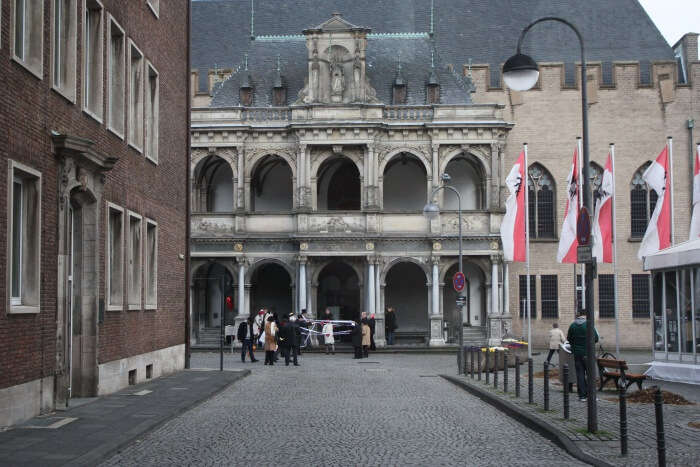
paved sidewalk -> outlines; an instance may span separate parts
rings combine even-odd
[[[39,465],[43,466],[74,465],[95,465],[126,444],[223,390],[239,379],[249,374],[249,371],[186,370],[145,383],[127,388],[117,393],[95,399],[86,404],[35,418],[0,433],[0,465]]]
[[[520,398],[515,398],[515,372],[513,368],[509,370],[508,393],[503,393],[503,371],[498,373],[498,390],[493,387],[493,374],[490,375],[490,382],[486,386],[484,374],[479,382],[475,373],[474,380],[469,374],[458,378],[464,383],[525,411],[528,416],[546,423],[560,431],[585,453],[612,464],[633,466],[656,465],[657,458],[654,404],[627,403],[629,456],[620,457],[619,416],[619,407],[616,390],[608,389],[598,395],[599,434],[594,435],[587,432],[587,403],[579,401],[576,392],[570,393],[570,420],[563,420],[563,388],[557,377],[550,379],[550,412],[544,412],[544,383],[542,377],[534,377],[534,405],[528,404],[527,365],[521,365],[521,389]],[[688,422],[700,423],[700,405],[664,405],[664,417],[667,465],[696,465],[700,455],[700,430],[689,427]],[[697,393],[700,388],[691,386],[687,391]],[[542,366],[535,366],[535,373],[542,372]],[[635,392],[637,388],[635,384],[627,393]],[[651,387],[653,383],[646,382],[644,388]]]

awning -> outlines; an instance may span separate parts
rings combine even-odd
[[[643,266],[646,271],[652,270],[676,268],[692,266],[700,266],[700,239],[698,239],[678,244],[665,249],[653,254],[644,257]]]

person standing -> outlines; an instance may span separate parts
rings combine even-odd
[[[283,356],[285,360],[285,365],[289,366],[291,353],[293,355],[293,362],[295,366],[298,366],[297,357],[294,344],[296,337],[294,328],[294,324],[285,317],[282,321],[279,332],[279,345]]]
[[[370,329],[370,350],[375,352],[376,348],[376,347],[374,338],[376,326],[375,314],[373,313],[372,313],[369,318],[368,322]]]
[[[398,321],[394,307],[389,307],[386,312],[385,321],[385,325],[387,341],[387,345],[394,345],[394,335],[395,331],[398,327]]]
[[[567,339],[571,346],[572,352],[574,356],[577,381],[577,388],[579,399],[582,402],[587,400],[587,385],[586,378],[592,376],[587,374],[586,358],[587,354],[586,336],[587,330],[587,323],[585,314],[581,312],[570,326],[567,335]],[[594,329],[595,343],[599,340],[597,331]],[[595,384],[593,380],[591,383]]]
[[[255,340],[256,342],[259,338],[264,328],[264,310],[262,309],[256,314],[253,327],[254,329]]]
[[[257,362],[254,356],[253,349],[253,343],[255,338],[254,327],[254,318],[250,315],[247,320],[240,323],[237,332],[237,339],[242,342],[241,356],[241,360],[244,364],[245,360],[246,350],[248,351],[251,362]]]
[[[354,323],[352,331],[351,330],[352,343],[354,350],[354,359],[362,359],[362,330],[361,325],[359,320],[356,320]]]
[[[277,348],[276,340],[277,332],[277,326],[273,316],[269,316],[265,324],[265,341],[264,345],[265,355],[265,365],[274,365],[274,355]]]
[[[552,329],[548,330],[548,340],[549,352],[546,360],[549,365],[551,363],[551,359],[554,353],[558,352],[560,344],[565,343],[566,339],[562,330],[558,327],[558,323],[554,322],[552,325]]]
[[[362,343],[363,357],[368,358],[369,349],[371,342],[371,332],[370,328],[368,324],[368,320],[366,318],[362,320]]]
[[[326,352],[327,356],[331,351],[333,355],[335,354],[334,337],[333,324],[329,321],[325,321],[323,326],[322,331],[324,337],[324,341],[326,348]]]

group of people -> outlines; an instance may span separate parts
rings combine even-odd
[[[586,341],[587,327],[586,314],[580,311],[576,318],[569,328],[566,337],[558,325],[558,323],[553,323],[552,328],[548,333],[548,342],[549,352],[546,361],[550,365],[552,356],[560,350],[560,346],[568,341],[574,358],[576,374],[578,395],[580,401],[587,401],[587,367],[586,363],[587,349]],[[593,330],[595,342],[599,340],[597,330]]]
[[[368,358],[370,350],[376,350],[376,346],[374,341],[374,337],[376,326],[375,315],[371,314],[368,318],[366,312],[363,312],[360,320],[356,321],[351,333],[352,343],[354,350],[354,359]]]

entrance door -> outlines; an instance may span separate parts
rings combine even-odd
[[[336,261],[325,266],[318,278],[317,313],[320,318],[324,315],[326,306],[330,308],[333,314],[337,319],[346,320],[355,320],[360,318],[360,294],[359,279],[354,269],[344,262]]]
[[[74,258],[75,244],[74,240],[75,230],[75,215],[73,206],[70,206],[68,212],[68,253],[67,262],[68,266],[67,289],[67,306],[68,314],[66,322],[66,333],[68,346],[67,355],[69,382],[67,393],[68,398],[72,398],[73,374],[73,334],[72,330],[73,322],[73,315],[75,314],[74,303],[75,303],[74,296]]]

